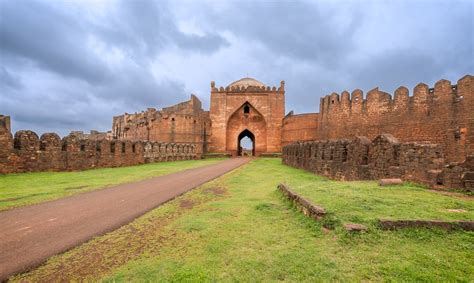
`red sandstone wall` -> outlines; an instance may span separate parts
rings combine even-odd
[[[37,134],[31,131],[18,131],[13,137],[5,122],[5,117],[0,117],[0,174],[23,172],[48,171],[68,171],[89,169],[103,167],[112,167],[127,166],[159,161],[186,160],[199,158],[200,154],[196,151],[196,145],[190,144],[162,143],[154,143],[138,141],[102,140],[84,140],[75,135],[70,135],[61,139],[56,133],[45,133],[39,139]]]
[[[285,111],[284,81],[279,88],[273,87],[256,87],[250,86],[246,88],[234,87],[216,88],[212,81],[211,91],[210,118],[212,122],[212,133],[209,148],[209,152],[230,153],[235,154],[237,150],[237,137],[243,130],[247,128],[255,135],[256,143],[256,154],[277,152],[281,152],[281,137],[282,121]],[[249,119],[242,115],[243,107],[245,103],[250,103],[253,118]]]
[[[378,179],[383,178],[401,178],[429,185],[433,187],[443,186],[450,188],[460,188],[474,192],[474,156],[468,156],[466,162],[460,164],[454,163],[446,164],[441,146],[436,144],[402,143],[391,135],[385,134],[376,137],[372,142],[367,137],[356,137],[351,140],[344,139],[338,140],[325,140],[293,143],[284,147],[282,153],[283,163],[340,180]]]
[[[267,142],[268,138],[267,132],[268,126],[263,115],[255,108],[249,104],[249,113],[244,113],[242,106],[235,111],[228,120],[227,124],[226,133],[226,151],[231,152],[237,152],[238,148],[238,137],[240,133],[247,129],[253,133],[255,137],[255,155],[259,155],[263,153],[267,152]]]
[[[395,136],[402,142],[432,142],[442,146],[447,161],[463,161],[467,155],[474,155],[474,76],[467,75],[458,81],[457,85],[453,85],[447,80],[439,80],[433,89],[421,83],[414,88],[413,97],[409,96],[407,88],[401,87],[397,89],[393,98],[387,93],[380,91],[376,88],[368,92],[367,98],[363,100],[363,94],[361,90],[354,90],[351,95],[346,91],[339,95],[334,93],[321,99],[320,108],[318,139],[330,139],[351,138],[357,136],[366,136],[372,139],[383,133],[389,133]]]
[[[126,114],[114,117],[113,120],[112,133],[115,138],[122,140],[129,140],[133,141],[144,140],[174,143],[191,143],[197,145],[199,152],[206,151],[206,145],[210,135],[211,122],[209,118],[209,112],[202,110],[201,101],[195,96],[191,94],[191,99],[173,106],[164,108],[161,111],[151,108],[143,112],[134,114]]]
[[[282,146],[298,141],[309,141],[316,140],[318,136],[319,113],[313,113],[293,115],[291,111],[283,120],[282,132],[281,133],[282,139],[281,137]]]

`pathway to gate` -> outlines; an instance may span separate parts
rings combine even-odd
[[[39,265],[51,256],[63,252],[89,240],[94,237],[114,230],[162,204],[198,186],[222,175],[250,161],[250,158],[233,158],[213,165],[187,170],[134,183],[124,184],[40,204],[10,210],[0,213],[0,281],[7,279],[10,275],[26,271]]]

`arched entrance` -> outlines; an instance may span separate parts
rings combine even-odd
[[[247,129],[243,130],[238,136],[237,142],[238,156],[246,155],[250,155],[246,152],[244,152],[244,145],[242,143],[244,139],[245,138],[246,138],[250,139],[251,143],[251,155],[254,156],[255,156],[255,138],[254,134]],[[248,150],[248,148],[245,148],[246,149]]]
[[[240,145],[242,138],[247,137],[251,140],[252,148],[251,154],[254,156],[258,156],[261,152],[266,152],[267,148],[267,131],[266,122],[263,116],[252,104],[245,100],[233,113],[228,120],[226,132],[226,151],[230,153],[234,156],[238,156],[242,154],[242,151]]]

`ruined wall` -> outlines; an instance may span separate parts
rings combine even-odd
[[[147,110],[140,113],[119,115],[113,118],[112,133],[112,137],[116,139],[135,141],[142,140],[162,142],[187,144],[189,143],[197,145],[197,149],[200,153],[207,151],[207,144],[210,134],[211,123],[208,111],[203,111],[200,100],[192,94],[190,100],[177,104],[173,106],[164,108],[160,112],[153,108],[148,108]]]
[[[352,139],[328,140],[292,143],[284,147],[282,153],[283,163],[292,166],[340,180],[356,180],[388,178],[400,178],[425,184],[432,187],[443,186],[453,188],[460,188],[474,192],[474,156],[469,156],[464,163],[446,163],[444,157],[442,146],[434,144],[408,142],[403,144],[390,134],[378,135],[372,142],[366,137],[356,137]]]
[[[432,89],[421,83],[416,86],[411,97],[407,88],[401,87],[396,90],[393,99],[390,94],[381,91],[376,88],[368,92],[365,100],[361,90],[354,90],[351,95],[345,91],[340,95],[334,93],[321,99],[319,120],[318,139],[323,140],[331,139],[352,138],[356,136],[366,136],[371,139],[383,133],[389,133],[395,136],[402,142],[429,142],[441,145],[447,161],[452,162],[461,162],[465,160],[466,156],[474,154],[474,77],[466,74],[455,86],[446,80],[439,80]]]
[[[212,134],[209,149],[210,152],[226,153],[237,154],[238,135],[244,130],[247,129],[255,135],[256,145],[256,154],[265,153],[281,152],[281,137],[282,121],[285,111],[285,97],[284,82],[282,81],[279,88],[266,86],[255,80],[249,78],[245,78],[239,81],[250,81],[250,83],[256,82],[259,85],[251,85],[239,84],[238,81],[225,88],[223,87],[217,88],[214,82],[211,82],[211,91],[210,118],[212,121]],[[243,108],[245,104],[250,105],[251,112],[250,115],[244,115]]]
[[[194,144],[185,144],[134,141],[81,139],[80,135],[69,135],[61,139],[56,133],[45,133],[39,138],[37,134],[31,131],[17,131],[13,137],[10,131],[9,117],[0,116],[0,174],[10,173],[44,171],[66,171],[81,170],[104,167],[114,167],[136,165],[151,162],[179,160],[187,160],[200,158],[200,154],[198,153]]]
[[[282,130],[281,135],[282,136],[281,140],[282,146],[298,141],[310,141],[318,139],[318,133],[319,113],[311,113],[294,115],[292,110],[283,120]]]
[[[100,132],[95,130],[91,130],[89,133],[85,133],[82,131],[71,131],[69,135],[73,135],[76,136],[81,139],[94,140],[105,140],[103,139],[112,140],[113,138],[112,133],[111,131],[105,132]]]

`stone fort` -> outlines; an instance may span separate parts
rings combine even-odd
[[[243,78],[223,87],[210,82],[210,111],[203,109],[200,100],[194,95],[187,101],[159,110],[152,108],[133,114],[126,113],[113,118],[111,131],[107,133],[92,132],[88,134],[73,132],[62,140],[55,134],[45,134],[40,138],[32,131],[19,131],[13,136],[10,129],[10,120],[8,116],[0,116],[0,173],[48,170],[73,170],[97,167],[127,165],[153,161],[198,158],[206,154],[270,156],[279,156],[282,152],[285,163],[344,179],[364,179],[385,176],[405,176],[404,170],[418,166],[423,167],[423,173],[414,179],[425,183],[445,185],[442,179],[450,179],[449,186],[466,187],[474,168],[470,168],[470,156],[474,155],[474,76],[466,75],[455,84],[441,79],[432,87],[422,83],[415,86],[411,95],[406,87],[399,87],[393,95],[374,88],[365,95],[358,89],[351,92],[333,93],[320,99],[319,113],[295,114],[291,111],[285,115],[285,82],[281,81],[280,86],[269,86],[253,78]],[[48,150],[59,160],[56,166],[40,165],[39,159],[49,159]],[[252,149],[244,150],[240,142],[246,137],[251,140]],[[328,168],[309,166],[319,158],[320,164],[332,163]],[[351,169],[345,168],[352,162],[369,167],[355,170],[354,164]],[[406,167],[401,166],[401,158],[405,159]],[[360,159],[351,160],[347,159],[356,156]]]
[[[388,133],[403,142],[433,143],[441,145],[447,160],[451,162],[461,162],[469,155],[474,154],[474,134],[473,129],[474,117],[473,77],[467,74],[454,85],[446,80],[439,80],[433,88],[421,83],[415,86],[412,97],[406,87],[398,87],[393,96],[376,88],[369,91],[364,99],[363,91],[358,89],[350,93],[345,91],[340,94],[334,93],[321,98],[319,113],[312,113],[296,115],[291,111],[285,117],[285,84],[283,80],[278,87],[266,85],[252,78],[244,78],[234,82],[225,87],[218,87],[212,81],[210,92],[210,111],[204,111],[198,98],[192,95],[190,100],[158,111],[152,108],[140,113],[122,115],[113,118],[112,137],[121,140],[146,140],[195,144],[201,152],[222,153],[235,156],[240,154],[240,140],[244,137],[249,137],[253,142],[253,153],[258,156],[262,155],[280,153],[283,146],[298,141],[303,141],[353,138],[357,136],[365,136],[372,139],[381,134]]]

